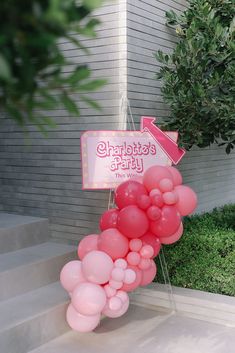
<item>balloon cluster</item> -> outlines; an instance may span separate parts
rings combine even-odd
[[[107,210],[101,217],[100,222],[101,233],[88,235],[81,240],[78,247],[78,255],[81,261],[77,260],[67,263],[62,269],[60,278],[63,287],[70,293],[71,301],[67,311],[67,320],[72,329],[82,332],[90,332],[99,324],[101,315],[113,318],[121,316],[127,311],[129,304],[128,292],[132,291],[139,286],[144,286],[152,282],[156,275],[157,269],[153,258],[157,256],[162,244],[171,244],[179,240],[183,232],[181,217],[192,213],[197,204],[197,197],[193,190],[187,186],[182,185],[182,177],[178,170],[173,167],[153,166],[148,169],[141,180],[131,180],[124,182],[118,186],[115,192],[115,201],[117,208]]]

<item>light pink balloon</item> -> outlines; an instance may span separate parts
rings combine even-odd
[[[78,257],[82,260],[86,254],[90,252],[90,251],[97,250],[98,248],[98,235],[96,234],[90,234],[92,235],[85,236],[80,242],[78,248]]]
[[[194,211],[197,206],[197,196],[195,192],[189,187],[184,185],[180,185],[175,187],[175,191],[177,194],[179,198],[178,201],[175,206],[176,206],[182,216],[185,216],[190,214]]]
[[[160,180],[159,185],[159,189],[163,192],[167,192],[172,191],[174,187],[173,182],[172,180],[167,178],[162,178],[164,179]]]
[[[129,266],[127,267],[133,270],[134,270],[135,274],[136,274],[136,278],[134,282],[130,284],[128,284],[124,283],[123,288],[122,286],[121,290],[126,292],[130,292],[137,288],[140,284],[142,277],[142,271],[136,266]]]
[[[129,298],[127,293],[125,291],[121,290],[119,290],[118,292],[117,290],[116,297],[119,297],[122,301],[124,303],[129,300],[127,299]]]
[[[116,281],[112,279],[109,281],[110,288],[111,287],[117,290],[121,288],[123,284],[123,281]]]
[[[121,258],[120,258],[116,260],[115,260],[114,264],[116,268],[117,267],[122,269],[126,269],[128,265],[126,260]]]
[[[143,270],[142,273],[142,279],[140,284],[141,286],[145,286],[149,284],[153,281],[155,277],[157,272],[157,268],[155,263],[152,259],[151,262],[151,264],[149,268],[147,270]]]
[[[150,191],[159,187],[159,183],[163,178],[167,178],[172,180],[172,178],[171,174],[167,168],[163,166],[151,166],[144,174],[143,179],[143,183],[149,192]]]
[[[174,191],[170,191],[172,192],[165,192],[163,195],[163,199],[164,203],[168,205],[172,205],[176,204],[178,200],[178,196],[176,192]]]
[[[174,185],[174,186],[181,185],[183,181],[182,178],[181,174],[180,173],[177,168],[170,166],[168,166],[166,167],[171,174]]]
[[[89,253],[83,258],[82,263],[82,271],[84,275],[84,276],[88,281],[99,284],[103,284],[107,282],[108,282],[111,277],[111,273],[114,265],[112,260],[111,257],[104,252],[102,251],[92,251]]]
[[[81,261],[75,260],[67,263],[62,269],[60,275],[60,280],[63,287],[63,288],[69,292],[72,292],[76,285],[83,282],[87,282],[84,276],[83,275],[81,267]]]
[[[118,281],[123,281],[125,274],[124,270],[122,268],[116,267],[112,270],[112,272],[111,276],[113,280]]]
[[[96,328],[99,324],[101,315],[99,314],[91,316],[86,316],[81,314],[76,311],[74,307],[73,307],[71,303],[68,307],[66,315],[67,321],[70,327],[74,330],[80,332],[90,332]]]
[[[104,290],[101,286],[98,285],[93,283],[86,282],[78,285],[74,290],[72,295],[71,302],[73,306],[77,311],[83,315],[95,315],[101,312],[106,304],[107,298],[106,299],[106,294]]]
[[[140,251],[140,254],[142,258],[146,258],[148,259],[152,258],[154,254],[154,250],[152,246],[150,245],[144,245]]]
[[[108,284],[107,284],[102,288],[104,288],[107,298],[108,298],[112,297],[116,295],[117,290],[113,288]]]
[[[111,310],[108,305],[106,305],[102,313],[106,316],[112,318],[117,318],[125,314],[128,309],[129,305],[129,297],[128,300],[122,305],[121,309],[117,310]]]
[[[141,249],[142,245],[142,241],[140,239],[136,238],[131,240],[130,241],[129,246],[131,251],[137,252]]]
[[[182,222],[181,222],[180,226],[176,232],[177,233],[175,233],[169,237],[166,237],[160,238],[160,242],[163,244],[172,244],[178,241],[181,237],[183,233],[183,226]]]
[[[125,257],[129,249],[129,242],[127,238],[118,230],[115,228],[111,228],[102,232],[99,237],[98,242],[98,249],[106,253],[114,260]]]
[[[132,251],[128,253],[127,257],[127,261],[129,265],[133,265],[134,266],[138,265],[141,259],[140,254],[137,252]]]
[[[121,299],[119,297],[115,296],[115,297],[110,298],[108,302],[109,309],[113,311],[117,311],[121,309],[123,305],[123,303]]]

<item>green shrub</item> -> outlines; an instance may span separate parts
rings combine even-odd
[[[184,218],[184,233],[180,241],[172,245],[164,246],[163,250],[165,255],[169,272],[171,283],[176,286],[200,290],[227,295],[235,296],[235,205],[228,205],[219,209],[215,209],[210,213]],[[158,275],[156,279],[159,283],[164,283],[162,269],[157,258],[156,262],[158,266]]]

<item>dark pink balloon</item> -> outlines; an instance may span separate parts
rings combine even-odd
[[[151,232],[155,234],[158,237],[167,237],[175,233],[179,227],[181,222],[181,216],[178,210],[175,206],[164,206],[162,209],[162,214],[161,219],[157,221],[151,222],[150,228]]]
[[[137,206],[140,208],[145,210],[146,209],[151,205],[151,198],[147,195],[141,195],[137,197]]]
[[[106,230],[101,233],[98,239],[98,249],[105,252],[106,253],[114,260],[125,257],[129,249],[129,242],[127,238],[115,228],[111,228]]]
[[[95,234],[90,234],[92,235],[85,236],[80,242],[78,248],[78,257],[82,260],[86,254],[90,252],[98,249],[98,239],[99,235]]]
[[[160,238],[161,243],[164,244],[172,244],[178,241],[181,237],[183,233],[183,226],[182,221],[178,229],[174,234],[169,237],[166,237]]]
[[[136,279],[133,283],[129,284],[124,284],[122,288],[120,289],[123,291],[130,292],[137,288],[139,286],[142,279],[142,271],[136,266],[128,266],[128,269],[132,269],[136,274]]]
[[[168,166],[166,167],[171,174],[174,186],[181,185],[183,181],[182,178],[181,173],[176,168],[171,166]]]
[[[150,206],[147,211],[147,216],[151,221],[155,221],[159,219],[160,219],[161,215],[161,211],[160,208],[154,205],[152,206]]]
[[[144,174],[143,179],[143,183],[149,192],[150,191],[159,187],[159,183],[162,179],[167,178],[172,180],[172,176],[170,172],[167,168],[168,167],[160,166],[151,166]]]
[[[131,180],[124,182],[118,186],[115,192],[115,201],[117,206],[121,209],[127,206],[132,205],[137,205],[137,198],[141,195],[147,195],[147,191],[145,187],[140,183],[136,181],[132,180]]]
[[[117,223],[117,227],[120,232],[126,236],[130,238],[136,238],[140,237],[146,233],[149,227],[149,222],[145,212],[138,208],[137,206],[132,205],[124,208],[120,211],[118,216]]]
[[[177,193],[178,197],[178,201],[175,206],[176,206],[182,216],[185,216],[190,214],[196,209],[197,205],[197,196],[195,192],[189,187],[184,185],[180,185],[175,187],[175,192]]]
[[[151,261],[151,264],[149,268],[146,270],[142,270],[142,279],[140,284],[141,286],[145,286],[149,284],[153,281],[155,277],[157,272],[157,268],[155,263],[152,259]]]
[[[102,214],[102,215],[100,219],[100,227],[101,231],[103,231],[110,228],[116,228],[117,220],[117,218],[119,211],[118,209],[110,209],[106,211]]]
[[[159,254],[161,246],[161,242],[160,242],[159,238],[156,237],[153,233],[147,232],[145,235],[140,238],[144,245],[151,245],[153,247],[154,251],[153,258],[157,256]]]
[[[151,196],[151,199],[152,205],[156,206],[160,208],[164,205],[163,196],[159,194],[154,194],[156,195]]]

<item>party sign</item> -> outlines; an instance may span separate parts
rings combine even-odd
[[[142,117],[141,124],[141,131],[87,131],[81,136],[82,156],[83,180],[83,189],[107,189],[114,188],[127,179],[139,177],[143,176],[145,170],[154,165],[160,165],[164,166],[178,163],[183,156],[185,152],[177,146],[178,132],[164,132],[154,125],[155,118],[146,117]]]

